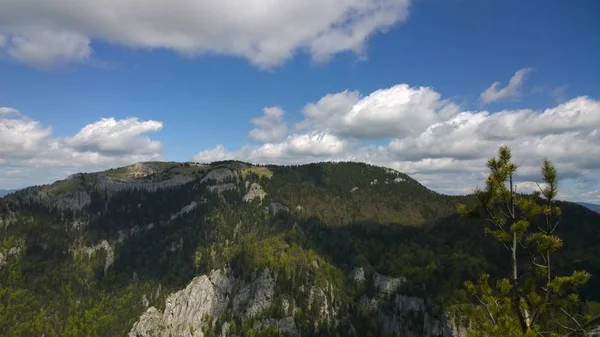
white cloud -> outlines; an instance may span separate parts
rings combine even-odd
[[[0,107],[0,116],[4,115],[15,114],[19,114],[19,111],[16,109],[9,107]]]
[[[43,69],[50,69],[68,63],[81,63],[86,61],[90,58],[92,51],[89,38],[77,33],[66,31],[58,31],[44,30],[44,28],[28,28],[20,34],[13,34],[0,45],[0,51],[2,51],[11,58],[32,66]]]
[[[44,0],[0,1],[0,34],[5,53],[16,60],[38,67],[44,68],[60,63],[72,61],[78,62],[85,61],[92,54],[91,41],[99,40],[136,48],[164,48],[188,55],[211,53],[243,57],[259,67],[268,68],[279,65],[293,57],[296,52],[307,51],[315,61],[324,61],[336,53],[347,51],[363,54],[369,37],[406,20],[408,15],[410,0],[293,0],[283,1],[261,0],[254,1],[186,0],[112,0],[100,1]]]
[[[263,108],[264,116],[259,118],[253,118],[251,121],[257,128],[251,130],[249,134],[252,139],[261,142],[273,142],[280,141],[286,137],[287,133],[287,124],[284,118],[284,110],[277,106]]]
[[[204,162],[208,162],[233,159],[245,161],[260,162],[297,164],[312,161],[321,161],[332,160],[337,156],[342,155],[347,148],[348,142],[328,133],[315,131],[307,134],[296,134],[288,136],[285,140],[275,143],[267,143],[260,145],[246,145],[235,151],[229,151],[222,145],[218,145],[213,149],[201,151],[193,157],[193,161]]]
[[[555,162],[564,186],[563,197],[573,200],[600,200],[600,195],[592,196],[574,188],[575,184],[600,174],[600,101],[584,96],[578,97],[544,110],[461,111],[460,107],[445,99],[431,88],[412,88],[403,84],[379,90],[363,97],[355,90],[326,95],[314,103],[307,104],[303,110],[305,119],[297,124],[297,133],[281,141],[257,145],[245,145],[238,149],[228,150],[221,146],[199,153],[193,160],[208,162],[213,160],[234,159],[253,162],[293,164],[328,160],[335,161],[347,160],[367,162],[393,168],[411,175],[427,186],[444,193],[467,193],[484,182],[486,159],[495,155],[500,145],[510,145],[516,163],[520,165],[517,179],[524,189],[540,179],[540,162],[546,156]],[[594,180],[582,185],[591,190],[600,188],[600,181]]]
[[[12,188],[51,182],[58,179],[62,179],[71,173],[97,170],[130,164],[134,162],[161,159],[161,143],[151,139],[144,135],[162,129],[162,123],[155,121],[140,121],[136,118],[117,120],[109,118],[84,126],[75,136],[63,138],[55,137],[51,128],[29,118],[13,108],[0,108],[0,188]]]
[[[340,93],[327,95],[315,103],[308,103],[304,109],[305,121],[298,124],[299,128],[315,128],[321,130],[329,130],[338,135],[362,139],[379,138],[398,136],[418,135],[433,123],[443,120],[459,112],[458,108],[455,104],[441,99],[440,94],[428,87],[411,87],[406,84],[400,84],[390,88],[378,90],[365,97],[361,97],[357,91],[345,91]]]
[[[43,127],[39,122],[31,120],[21,115],[16,109],[10,108],[2,108],[0,116],[0,157],[5,160],[12,158],[21,158],[30,156],[35,154],[39,147],[50,141],[50,137],[52,133],[52,129],[48,127]]]
[[[155,132],[162,129],[163,123],[156,121],[145,121],[141,122],[136,118],[129,118],[117,121],[113,118],[102,118],[101,120],[86,126],[78,133],[72,137],[65,139],[65,144],[74,149],[80,152],[89,152],[116,156],[121,155],[134,153],[141,154],[151,154],[160,152],[161,148],[161,143],[142,135],[149,132]]]
[[[496,81],[480,95],[481,102],[484,104],[488,104],[500,100],[510,98],[516,98],[520,97],[522,85],[526,77],[532,70],[531,68],[522,68],[517,71],[510,80],[507,86],[503,88],[498,88],[501,84],[500,82]]]

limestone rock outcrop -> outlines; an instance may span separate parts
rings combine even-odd
[[[270,203],[267,209],[270,214],[274,217],[279,214],[282,213],[289,213],[289,208],[280,203],[276,202],[271,202],[273,203]]]
[[[263,189],[258,183],[252,183],[247,193],[242,198],[244,202],[250,202],[255,199],[259,197],[262,202],[263,199],[267,194]]]
[[[210,276],[204,275],[196,277],[182,290],[168,296],[165,303],[165,308],[162,312],[154,307],[148,308],[134,324],[128,337],[165,337],[172,336],[199,337],[203,336],[202,329],[224,314],[226,310],[231,310],[235,316],[244,319],[253,317],[268,307],[273,302],[276,277],[268,268],[264,268],[251,282],[246,283],[235,278],[226,271],[218,270],[211,272]],[[283,322],[275,326],[287,329],[290,325]]]

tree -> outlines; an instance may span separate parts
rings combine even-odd
[[[576,292],[591,276],[585,271],[575,271],[570,275],[563,276],[555,275],[552,255],[562,247],[562,240],[555,234],[560,221],[561,211],[555,201],[558,191],[558,177],[556,168],[550,160],[544,158],[541,168],[543,183],[537,185],[539,190],[529,195],[518,194],[514,176],[518,168],[512,161],[510,148],[503,146],[499,148],[498,157],[487,161],[489,172],[484,189],[477,189],[474,193],[478,202],[472,209],[463,204],[457,204],[457,210],[462,216],[483,219],[489,224],[484,230],[509,251],[510,269],[507,278],[498,279],[492,287],[489,275],[484,274],[475,282],[466,282],[466,287],[474,300],[474,305],[467,308],[465,312],[470,322],[470,328],[472,336],[578,336],[584,334],[586,329],[599,320],[600,315],[592,318],[582,315],[582,304]]]

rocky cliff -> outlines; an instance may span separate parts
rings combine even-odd
[[[300,301],[295,300],[291,294],[276,290],[277,274],[265,268],[247,282],[235,277],[229,270],[214,270],[208,275],[202,275],[195,278],[183,289],[168,296],[163,311],[151,306],[142,314],[129,333],[129,337],[167,337],[171,336],[194,337],[203,337],[208,332],[218,331],[222,337],[229,336],[230,320],[245,321],[252,320],[251,328],[258,331],[267,328],[274,328],[279,334],[287,336],[298,336],[299,332],[294,316],[303,309],[296,306]],[[407,296],[397,292],[401,284],[407,280],[400,278],[395,278],[375,273],[370,285],[376,289],[375,297],[362,296],[361,303],[375,312],[383,333],[390,336],[466,337],[466,329],[450,314],[445,314],[439,318],[432,317],[423,298]],[[307,299],[305,310],[317,311],[320,322],[336,328],[345,335],[357,336],[351,317],[346,317],[336,305],[334,287],[329,283],[329,287],[303,286],[298,287],[299,296]],[[352,273],[354,281],[361,283],[365,281],[360,269]],[[272,318],[268,308],[278,307],[279,315]],[[319,331],[319,325],[315,323],[314,332]]]

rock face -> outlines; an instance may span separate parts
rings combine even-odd
[[[5,265],[8,263],[9,259],[14,258],[18,258],[23,253],[25,245],[25,241],[18,240],[15,246],[10,247],[5,250],[4,250],[0,248],[0,269]]]
[[[226,168],[218,168],[213,170],[212,170],[205,175],[200,182],[203,183],[208,181],[212,181],[216,183],[220,183],[233,181],[238,182],[239,178],[238,174],[230,169]]]
[[[407,296],[396,292],[399,288],[407,279],[401,278],[394,278],[376,273],[373,275],[373,285],[378,292],[378,296],[370,299],[365,295],[360,299],[361,304],[370,308],[376,312],[377,318],[382,332],[391,336],[398,336],[417,337],[421,336],[442,337],[467,337],[467,332],[465,326],[458,323],[455,317],[449,314],[445,314],[439,319],[432,317],[429,313],[424,299],[419,297]]]
[[[268,212],[274,217],[278,214],[283,212],[284,213],[289,213],[289,208],[280,203],[274,202],[273,202],[269,204],[268,208]]]
[[[242,287],[233,299],[233,308],[235,312],[241,313],[243,318],[249,318],[254,316],[259,313],[272,303],[274,296],[276,278],[267,267],[263,271],[253,282]]]
[[[106,256],[104,266],[104,275],[106,276],[107,272],[110,267],[114,262],[115,257],[114,256],[114,250],[109,243],[105,239],[95,246],[91,247],[85,247],[84,250],[88,257],[92,256],[96,252],[100,250],[105,250]]]
[[[269,327],[275,327],[280,334],[286,334],[292,336],[298,336],[299,334],[298,329],[294,320],[293,317],[286,317],[281,319],[268,319],[258,323],[253,327],[257,329]]]
[[[209,172],[201,179],[200,183],[213,183],[213,185],[209,185],[208,189],[213,192],[221,193],[228,190],[233,190],[237,189],[237,184],[239,181],[239,175],[235,172],[230,169],[226,168],[217,168]]]
[[[165,303],[165,309],[163,312],[151,306],[133,326],[129,334],[130,337],[166,337],[173,336],[196,337],[203,336],[202,329],[229,310],[237,317],[244,319],[253,317],[268,307],[273,302],[276,276],[266,267],[260,274],[249,283],[245,283],[227,274],[227,271],[217,270],[213,271],[210,276],[204,275],[194,278],[186,288],[168,296]],[[289,328],[289,324],[282,323],[282,328]]]
[[[231,328],[228,319],[244,320],[259,319],[253,323],[253,329],[274,328],[281,334],[299,337],[300,331],[293,316],[297,308],[290,301],[286,295],[280,294],[277,301],[275,292],[277,276],[269,268],[265,268],[254,275],[248,283],[236,278],[226,270],[215,270],[209,275],[204,275],[194,278],[184,289],[168,296],[163,312],[151,306],[142,314],[129,333],[129,337],[168,337],[172,336],[195,337],[203,337],[206,328],[214,328],[218,318],[226,318],[220,327],[220,336],[227,337]],[[466,337],[466,331],[454,315],[445,314],[440,318],[431,317],[424,298],[408,296],[397,292],[404,279],[375,274],[371,280],[378,293],[371,299],[364,295],[359,302],[371,308],[381,328],[381,333],[392,336]],[[356,332],[352,323],[335,308],[335,290],[332,283],[327,282],[323,287],[299,285],[298,290],[307,301],[305,311],[315,312],[319,318],[315,325],[316,332],[319,324],[341,328],[349,336],[355,336]],[[275,317],[261,316],[265,310],[280,302],[283,316]],[[352,278],[360,282],[368,282],[361,267],[352,272]]]
[[[350,276],[353,280],[356,283],[361,284],[365,282],[366,280],[364,272],[364,270],[361,266],[360,268],[355,268],[352,272]]]
[[[175,175],[164,180],[158,181],[143,178],[137,179],[121,179],[110,177],[103,173],[98,173],[89,175],[79,174],[75,174],[56,184],[71,185],[80,190],[81,186],[85,186],[89,189],[103,192],[109,194],[115,193],[121,191],[137,189],[137,190],[154,191],[161,189],[174,187],[183,185],[194,180],[191,176]],[[18,192],[19,196],[26,202],[31,203],[38,203],[62,210],[81,210],[91,203],[91,194],[86,190],[70,191],[66,187],[63,191],[58,186],[54,192],[54,188],[52,184],[49,188],[29,188]],[[20,203],[13,198],[12,202]]]
[[[198,204],[196,202],[192,201],[191,203],[185,206],[178,212],[172,215],[170,219],[171,221],[177,218],[190,212],[197,207]],[[153,223],[152,226],[153,228]]]
[[[407,281],[404,277],[394,278],[376,273],[375,273],[373,277],[373,284],[376,290],[383,294],[388,296],[396,292],[401,285]]]
[[[250,202],[255,199],[260,198],[261,202],[263,199],[267,194],[263,189],[258,183],[252,183],[247,193],[243,197],[243,201],[246,202]]]
[[[59,209],[63,210],[67,209],[72,210],[80,210],[82,209],[91,203],[91,198],[90,194],[84,191],[78,192],[71,192],[56,194],[50,194],[42,192],[36,192],[28,190],[22,194],[22,195],[25,200],[29,200],[29,202],[38,202],[43,205],[49,206],[50,205]]]

